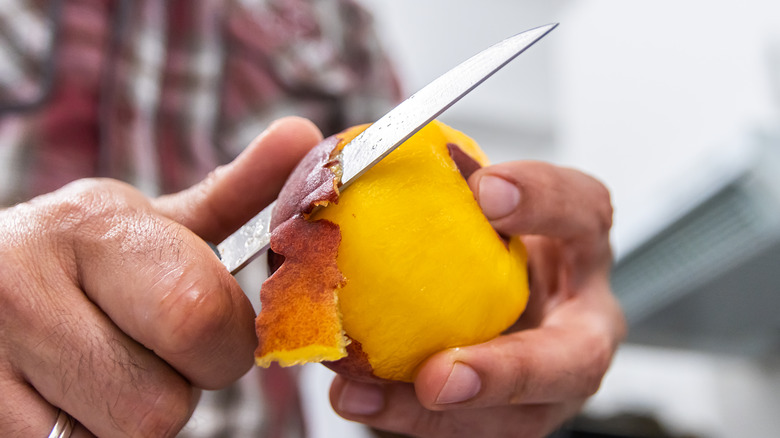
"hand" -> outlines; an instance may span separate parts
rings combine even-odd
[[[543,437],[555,430],[564,421],[577,413],[586,399],[596,391],[626,330],[622,313],[610,289],[611,252],[609,242],[612,214],[608,190],[597,181],[579,172],[536,162],[513,162],[482,168],[470,177],[469,183],[483,211],[497,230],[506,235],[521,235],[529,253],[530,299],[526,311],[507,333],[483,344],[444,351],[432,356],[419,368],[414,385],[398,383],[383,386],[356,382],[337,376],[331,388],[331,403],[340,415],[380,429],[421,437]]]
[[[0,427],[0,437],[46,437],[51,430],[59,407],[79,421],[73,436],[174,436],[186,422],[199,398],[199,388],[216,389],[235,381],[252,366],[256,339],[253,308],[232,276],[227,272],[203,239],[218,242],[276,197],[289,172],[310,148],[320,141],[322,135],[310,122],[292,118],[278,121],[252,143],[244,153],[232,163],[216,170],[207,179],[184,192],[151,200],[125,184],[110,180],[82,180],[23,204],[0,211]]]

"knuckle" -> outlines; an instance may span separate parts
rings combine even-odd
[[[199,394],[183,377],[172,370],[139,345],[117,336],[113,330],[103,330],[97,329],[85,338],[77,339],[82,348],[74,347],[60,363],[77,365],[75,372],[62,376],[62,393],[71,392],[67,399],[80,401],[82,415],[89,408],[90,415],[82,419],[88,427],[93,427],[98,436],[166,437],[175,435],[184,425],[192,413]]]
[[[224,328],[228,326],[233,318],[232,298],[222,289],[189,283],[179,285],[166,301],[160,308],[161,315],[158,321],[161,326],[162,333],[167,333],[162,342],[161,348],[172,354],[184,354],[189,353],[204,345],[209,345],[218,340],[224,335]]]
[[[582,384],[580,396],[584,398],[592,396],[599,390],[602,380],[611,362],[613,354],[613,348],[612,343],[607,336],[602,336],[594,333],[587,341],[589,344],[590,357],[581,380]]]
[[[511,367],[507,372],[511,379],[511,385],[506,385],[507,397],[506,403],[512,405],[519,404],[525,402],[533,390],[533,385],[535,381],[532,376],[535,375],[534,370],[533,357],[524,353],[526,351],[525,346],[522,341],[516,340],[516,345],[508,350],[515,352],[511,360],[507,361]]]
[[[423,436],[455,437],[458,430],[456,423],[444,412],[437,412],[420,409],[416,413],[410,420],[410,430]]]
[[[588,185],[590,192],[589,203],[594,212],[593,217],[593,231],[598,235],[608,234],[613,224],[613,217],[614,211],[611,199],[611,194],[608,188],[598,180],[590,176],[585,175],[592,183]]]
[[[609,190],[602,184],[597,182],[596,186],[597,188],[596,204],[597,230],[602,234],[608,234],[610,229],[612,228],[614,211]]]
[[[42,241],[54,242],[60,248],[76,248],[80,246],[93,244],[109,239],[120,239],[123,233],[113,232],[125,222],[124,217],[137,215],[138,205],[135,201],[140,194],[126,184],[114,180],[93,178],[75,181],[54,192],[39,197],[29,201],[28,206],[32,211],[33,221]]]
[[[100,220],[104,220],[114,214],[110,208],[122,203],[116,195],[118,191],[128,191],[123,183],[111,180],[95,179],[82,179],[71,183],[55,192],[32,201],[45,209],[52,210],[52,214],[48,214],[50,220],[64,226],[86,224]]]
[[[137,428],[130,433],[131,436],[144,437],[173,437],[182,429],[190,417],[198,396],[197,392],[191,387],[183,383],[176,385],[170,385],[158,394],[149,402],[141,405],[140,419],[137,423]]]
[[[532,380],[530,377],[530,366],[523,361],[519,361],[515,363],[511,389],[508,393],[508,397],[507,404],[513,405],[522,403],[528,397]]]

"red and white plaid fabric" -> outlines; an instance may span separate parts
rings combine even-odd
[[[0,206],[7,206],[56,189],[70,181],[83,177],[106,176],[128,181],[149,195],[178,191],[202,179],[213,168],[232,159],[273,120],[289,114],[311,118],[327,136],[350,125],[375,120],[400,98],[399,86],[371,28],[371,17],[353,0],[4,0],[0,2]],[[305,435],[293,374],[274,368],[265,373],[254,370],[240,384],[223,391],[206,393],[191,423],[181,436],[288,437]]]
[[[0,205],[7,205],[56,188],[73,179],[98,175],[114,177],[132,183],[151,195],[179,190],[196,182],[217,165],[230,160],[273,120],[284,115],[300,115],[314,120],[327,135],[350,125],[374,120],[400,98],[396,79],[372,32],[370,16],[352,0],[3,0],[0,4],[0,163]]]

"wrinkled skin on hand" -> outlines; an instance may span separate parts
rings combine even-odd
[[[495,339],[478,345],[444,351],[432,356],[418,369],[414,383],[379,385],[354,381],[338,376],[331,387],[331,402],[335,410],[346,418],[366,423],[376,428],[418,437],[545,437],[578,412],[585,400],[596,392],[626,329],[624,318],[608,282],[612,256],[608,236],[612,221],[612,207],[607,189],[596,180],[580,172],[537,162],[510,162],[482,168],[469,177],[469,183],[484,213],[501,234],[522,236],[529,255],[530,300],[528,307],[512,329]]]
[[[232,163],[216,170],[204,181],[183,192],[150,200],[128,185],[111,180],[84,180],[0,212],[0,437],[44,437],[50,433],[59,407],[79,421],[72,436],[175,436],[189,418],[197,402],[200,390],[225,387],[250,369],[257,341],[254,331],[254,310],[233,277],[227,272],[204,240],[219,242],[274,199],[293,166],[322,136],[309,121],[289,117],[275,123]]]

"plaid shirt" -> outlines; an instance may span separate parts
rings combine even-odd
[[[372,32],[370,16],[352,0],[28,0],[1,0],[0,5],[0,161],[5,168],[0,171],[0,205],[8,205],[57,188],[74,179],[99,175],[128,181],[150,195],[180,190],[202,179],[212,168],[235,157],[270,121],[288,114],[311,118],[327,136],[347,126],[376,119],[400,97],[397,82]]]
[[[373,34],[370,16],[351,0],[1,0],[0,5],[0,205],[10,205],[56,189],[70,181],[83,177],[106,176],[130,182],[150,196],[180,190],[202,179],[213,168],[232,159],[273,120],[289,114],[311,118],[327,136],[350,125],[375,120],[400,98],[398,83]],[[299,436],[303,434],[292,374],[275,369],[262,373],[255,369],[240,384],[221,392],[205,394],[197,412],[181,436]]]

